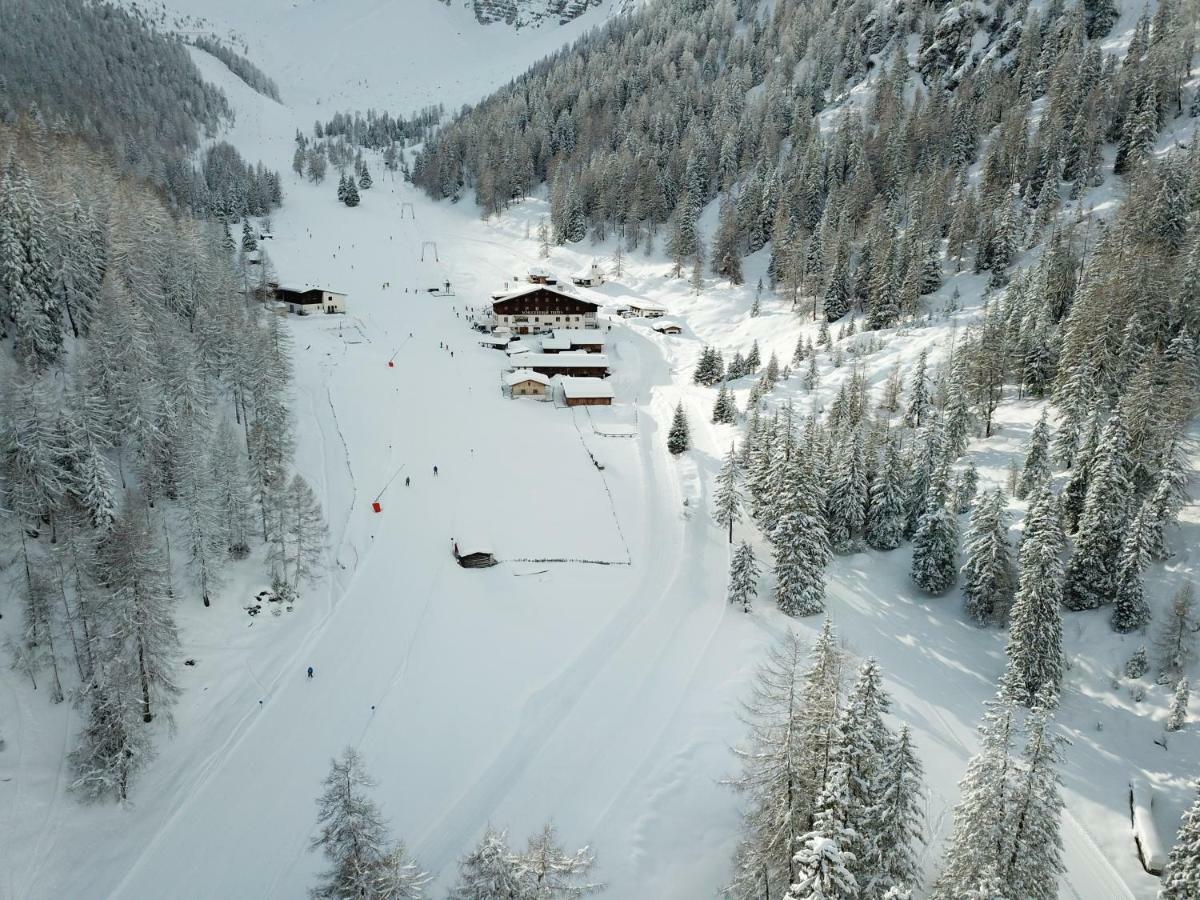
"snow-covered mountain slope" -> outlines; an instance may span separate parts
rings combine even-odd
[[[338,111],[375,109],[404,114],[437,102],[452,110],[465,103],[473,103],[538,60],[628,7],[628,0],[572,0],[563,7],[579,10],[562,24],[555,16],[530,18],[531,26],[518,29],[499,24],[482,24],[470,2],[435,0],[266,0],[249,4],[239,0],[168,0],[158,18],[163,27],[183,33],[211,33],[247,46],[249,57],[280,84],[284,100],[292,110],[326,118]],[[520,8],[532,15],[534,8],[551,10],[555,0],[518,0]],[[301,119],[306,130],[312,122]]]
[[[720,782],[736,771],[729,748],[743,738],[737,705],[768,642],[790,627],[810,638],[818,623],[787,619],[764,602],[751,617],[725,605],[726,538],[709,520],[709,485],[737,428],[707,423],[713,391],[690,383],[702,344],[744,349],[754,339],[784,359],[815,326],[769,298],[760,317],[749,316],[754,289],[707,282],[696,298],[661,255],[625,259],[625,274],[591,295],[611,304],[630,294],[665,303],[685,334],[665,338],[640,321],[607,320],[618,406],[593,413],[501,397],[502,354],[478,346],[464,316],[532,264],[573,273],[591,257],[611,259],[614,243],[557,248],[542,262],[533,236],[548,204],[536,198],[485,224],[471,202],[435,203],[371,163],[378,180],[355,210],[335,203],[333,183],[313,186],[289,172],[294,132],[337,110],[381,108],[404,112],[431,102],[470,102],[605,13],[601,8],[560,29],[482,29],[458,3],[261,3],[173,0],[173,5],[236,29],[283,92],[283,106],[251,92],[210,56],[194,54],[204,74],[225,89],[238,114],[227,139],[284,173],[286,198],[268,251],[283,280],[328,284],[349,293],[349,315],[287,320],[295,347],[298,466],[320,492],[330,526],[329,573],[288,616],[249,618],[241,607],[260,586],[246,570],[209,609],[180,608],[187,669],[176,731],[137,787],[132,808],[80,807],[62,791],[66,771],[57,765],[79,721],[15,685],[5,700],[7,811],[0,809],[1,892],[14,897],[301,897],[323,863],[305,849],[314,832],[314,798],[330,757],[349,743],[363,752],[392,826],[443,888],[486,822],[511,827],[515,842],[552,817],[570,845],[591,844],[612,898],[712,897],[726,881],[738,827],[738,797]],[[829,612],[853,653],[878,657],[899,718],[912,724],[929,782],[927,872],[935,869],[966,760],[978,747],[974,726],[1003,666],[1003,634],[967,624],[956,598],[929,599],[912,589],[905,550],[838,557],[829,569]],[[1141,638],[1114,636],[1100,613],[1072,616],[1066,635],[1071,662],[1061,720],[1068,733],[1065,898],[1151,900],[1157,887],[1134,857],[1124,784],[1136,773],[1156,784],[1160,827],[1168,841],[1184,805],[1200,748],[1194,727],[1171,738],[1170,758],[1152,741],[1160,735],[1164,689],[1150,685],[1142,703],[1110,688],[1111,675]],[[928,301],[939,310],[957,289],[962,308],[888,335],[861,363],[876,386],[896,363],[909,373],[921,348],[940,358],[981,308],[982,276],[960,274]],[[1001,484],[1042,404],[1022,400],[1001,406],[998,436],[969,449],[986,484]],[[823,359],[816,391],[793,375],[772,399],[807,410],[827,407],[852,370]],[[1161,604],[1177,576],[1195,574],[1200,522],[1188,508],[1174,561],[1150,580],[1154,603]],[[466,534],[489,540],[504,564],[481,572],[455,567],[449,547]],[[677,400],[692,412],[694,450],[678,460],[666,455],[663,436]],[[766,272],[763,252],[746,262],[748,286]],[[447,280],[456,296],[432,297],[426,290]],[[715,204],[701,218],[706,236],[715,231]],[[1102,209],[1112,190],[1087,198]]]

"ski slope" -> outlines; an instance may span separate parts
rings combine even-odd
[[[82,808],[64,793],[64,770],[43,763],[60,759],[78,725],[74,715],[14,689],[2,708],[18,711],[4,733],[19,757],[0,777],[0,896],[19,898],[301,898],[324,862],[306,849],[315,831],[315,796],[331,757],[350,743],[362,752],[391,825],[435,878],[435,898],[453,881],[455,864],[488,822],[510,828],[515,844],[552,817],[569,846],[592,845],[611,898],[711,897],[725,881],[738,830],[738,798],[722,781],[736,772],[730,748],[742,738],[737,706],[766,644],[790,627],[810,637],[820,622],[788,620],[772,609],[769,577],[751,617],[725,605],[726,536],[708,520],[707,492],[736,429],[707,423],[714,391],[691,385],[691,369],[704,341],[746,348],[754,338],[785,361],[806,323],[772,300],[759,318],[747,316],[754,290],[713,286],[694,298],[658,256],[628,258],[626,276],[594,292],[601,303],[630,293],[664,303],[686,333],[662,337],[637,320],[605,319],[618,407],[590,412],[501,396],[504,354],[477,346],[464,315],[539,259],[533,232],[546,204],[534,199],[497,222],[480,222],[472,203],[435,204],[371,163],[376,182],[356,210],[336,204],[333,181],[312,187],[289,171],[294,132],[335,111],[466,102],[606,14],[607,6],[560,30],[482,28],[456,3],[173,1],[245,36],[257,62],[280,83],[286,106],[255,95],[206,53],[193,54],[205,75],[225,90],[238,113],[227,139],[284,174],[286,199],[266,248],[282,281],[323,284],[348,293],[349,314],[286,319],[294,345],[297,466],[321,496],[330,530],[328,576],[306,590],[293,613],[251,619],[241,607],[261,585],[251,560],[209,611],[186,603],[179,611],[186,658],[177,728],[135,791],[133,809]],[[910,722],[928,775],[929,874],[935,867],[980,714],[1003,665],[1003,634],[967,624],[955,594],[937,600],[913,595],[904,549],[837,558],[829,570],[828,611],[852,652],[879,658],[898,720]],[[1166,709],[1156,693],[1140,705],[1108,689],[1109,674],[1141,640],[1111,635],[1102,613],[1068,617],[1065,636],[1072,659],[1060,720],[1068,735],[1065,898],[1151,900],[1157,887],[1134,858],[1123,784],[1138,773],[1158,790],[1160,827],[1170,839],[1200,759],[1195,727],[1171,738],[1170,756],[1154,744]],[[911,367],[923,346],[939,355],[978,311],[979,279],[965,274],[945,285],[939,299],[960,287],[963,309],[890,338],[870,362],[872,381],[882,383],[894,362]],[[998,437],[970,448],[985,484],[999,483],[1041,409],[1033,402],[1001,406]],[[801,412],[827,404],[850,371],[824,366],[820,390],[806,394],[793,376],[772,399],[792,398]],[[503,563],[490,570],[462,570],[450,556],[454,540],[487,540]],[[665,453],[665,431],[677,400],[690,410],[694,449],[677,460]],[[549,266],[565,274],[612,250],[582,245],[554,250]],[[1159,602],[1195,561],[1184,552],[1150,586]],[[608,419],[638,425],[633,439],[600,435]],[[1192,508],[1176,546],[1195,547],[1200,531]],[[325,48],[328,68],[302,62],[314,47]],[[749,286],[766,267],[761,254],[746,265]],[[425,289],[447,281],[455,296],[434,298]],[[439,260],[420,259],[426,241],[436,241]]]

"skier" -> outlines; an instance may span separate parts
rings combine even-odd
[[[405,483],[406,487],[410,487],[410,477],[406,475]]]
[[[307,678],[312,679],[314,675],[314,668],[310,665],[307,669]]]
[[[436,477],[438,474],[438,469],[437,465],[433,465],[433,473]]]

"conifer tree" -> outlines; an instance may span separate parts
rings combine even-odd
[[[726,457],[722,467],[716,478],[713,499],[713,519],[720,525],[728,529],[728,542],[732,544],[734,524],[741,520],[743,500],[740,483],[742,477],[741,468],[735,445],[731,444],[730,450]]]
[[[898,736],[882,761],[880,777],[874,786],[877,793],[872,812],[872,839],[869,852],[862,868],[865,873],[864,896],[882,896],[886,900],[890,892],[903,892],[919,886],[921,879],[921,865],[917,850],[919,844],[924,843],[924,798],[923,770],[913,742],[910,727],[906,724],[901,726]]]
[[[780,494],[775,499],[779,513],[771,537],[774,549],[774,565],[776,580],[775,599],[781,611],[790,616],[808,616],[824,610],[824,570],[830,553],[822,507],[821,491],[810,468],[800,463],[797,455],[793,459]]]
[[[310,850],[322,850],[331,866],[322,874],[320,883],[309,892],[313,900],[339,900],[350,897],[362,897],[374,900],[418,900],[424,896],[424,887],[430,880],[409,857],[402,843],[392,845],[381,811],[367,791],[376,784],[366,772],[360,756],[354,748],[347,746],[340,758],[332,760],[330,772],[323,781],[324,791],[317,802],[319,832],[310,842]]]
[[[1026,742],[1019,772],[1011,789],[1011,808],[1008,813],[1004,853],[1000,860],[1001,871],[1009,890],[1014,896],[1036,900],[1058,900],[1058,878],[1066,871],[1062,858],[1063,845],[1060,833],[1060,823],[1063,805],[1060,772],[1066,739],[1052,730],[1051,714],[1058,698],[1052,689],[1043,689],[1035,699],[1025,726]]]
[[[1009,660],[1004,682],[1006,692],[1017,702],[1029,706],[1044,687],[1056,692],[1060,688],[1064,665],[1062,642],[1062,623],[1060,611],[1063,537],[1055,498],[1047,481],[1032,498],[1020,551],[1020,580],[1011,611],[1011,624],[1007,653]]]
[[[352,174],[346,176],[345,195],[343,201],[347,207],[356,207],[360,201],[360,196],[358,187]]]
[[[799,637],[789,629],[770,647],[755,674],[752,693],[744,708],[743,718],[748,727],[748,747],[734,749],[742,764],[742,773],[730,783],[745,797],[743,821],[730,892],[738,900],[782,895],[797,879],[799,871],[793,856],[804,828],[805,801],[811,803],[805,772],[811,758],[806,755],[808,732],[803,726],[805,672],[805,651]]]
[[[980,751],[969,761],[965,775],[959,783],[960,799],[954,810],[952,832],[943,855],[941,870],[929,894],[933,900],[958,900],[979,885],[984,874],[999,876],[1008,820],[1007,796],[1013,763],[1012,754],[1015,711],[1011,703],[997,700],[988,703],[980,729]]]
[[[667,442],[667,449],[674,455],[679,455],[690,448],[690,432],[686,416],[681,403],[677,403],[668,435]]]
[[[858,885],[850,869],[855,859],[854,854],[841,849],[835,836],[828,835],[821,830],[815,830],[802,837],[800,847],[795,856],[800,878],[788,891],[787,900],[855,900],[859,895]]]
[[[872,548],[885,551],[897,548],[903,540],[906,514],[906,505],[904,491],[905,470],[904,459],[897,441],[893,439],[889,441],[885,451],[883,467],[870,486],[865,535],[866,541]]]
[[[831,546],[835,552],[850,552],[861,535],[866,521],[868,498],[868,483],[863,441],[861,429],[855,428],[847,437],[840,448],[826,498],[826,518]]]
[[[1159,900],[1189,900],[1200,895],[1200,792],[1197,798],[1183,816],[1176,838],[1160,881]]]
[[[726,384],[722,382],[713,408],[712,421],[719,424],[733,424],[736,420],[736,406]]]
[[[1188,679],[1184,677],[1177,682],[1166,726],[1167,731],[1175,732],[1181,730],[1187,722],[1188,707],[1190,692]]]
[[[929,391],[927,371],[927,360],[928,354],[926,350],[922,350],[910,382],[909,398],[905,414],[905,421],[910,427],[919,428],[923,425],[928,415],[932,401]]]
[[[362,167],[357,186],[364,190],[370,189],[373,185],[373,179],[365,162]]]
[[[1043,484],[1050,474],[1050,462],[1049,458],[1050,436],[1049,428],[1045,411],[1043,411],[1031,434],[1031,440],[1018,486],[1017,495],[1018,499],[1026,499],[1032,492]]]
[[[257,241],[248,218],[244,218],[242,225],[241,248],[243,252],[250,252],[256,250],[258,245]]]
[[[1110,418],[1098,445],[1079,526],[1075,548],[1066,568],[1063,605],[1072,610],[1094,609],[1111,601],[1115,586],[1116,569],[1124,531],[1131,490],[1128,475],[1127,433],[1119,416],[1115,415]]]
[[[476,846],[459,861],[459,879],[448,895],[448,900],[491,900],[499,898],[522,898],[517,856],[511,852],[507,842],[507,832],[497,830],[489,826]]]
[[[1189,581],[1184,583],[1174,594],[1170,608],[1163,620],[1156,640],[1159,668],[1165,674],[1177,677],[1183,673],[1195,658],[1195,634],[1200,631],[1200,617],[1196,614],[1193,584]]]
[[[949,475],[947,464],[943,462],[931,482],[927,495],[926,509],[913,536],[913,553],[910,573],[915,585],[934,595],[943,593],[953,585],[957,577],[958,529],[957,519],[946,505],[947,482]]]
[[[998,487],[980,498],[972,515],[964,545],[966,559],[962,569],[964,584],[964,604],[967,614],[978,624],[989,624],[1001,621],[1005,618],[1012,595],[1013,577],[1006,510],[1007,502],[1002,491]]]
[[[518,876],[522,886],[521,900],[569,900],[601,891],[605,885],[586,880],[595,861],[587,846],[569,854],[560,844],[554,826],[549,823],[529,838],[526,850],[517,857]]]
[[[750,612],[757,595],[758,566],[752,549],[746,541],[742,541],[735,550],[731,560],[728,593],[728,603],[735,605],[741,605],[744,612]]]
[[[77,745],[69,756],[73,777],[69,788],[84,800],[95,802],[104,799],[114,799],[122,803],[127,800],[133,779],[153,758],[154,754],[148,731],[141,725],[142,706],[138,699],[134,680],[119,661],[115,660],[97,668],[90,680],[81,687],[78,700],[86,709],[86,720]]]
[[[156,713],[170,715],[171,706],[180,692],[174,678],[179,645],[166,565],[156,540],[149,508],[138,498],[131,495],[110,533],[102,544],[98,555],[99,581],[107,588],[108,598],[105,605],[117,656],[135,675],[141,695],[143,721],[150,722]]]
[[[1117,564],[1113,610],[1110,620],[1111,628],[1119,633],[1128,633],[1144,627],[1150,622],[1150,610],[1144,596],[1142,575],[1149,562],[1150,527],[1148,519],[1154,513],[1149,499],[1141,507],[1131,522],[1122,542]]]

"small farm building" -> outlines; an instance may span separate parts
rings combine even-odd
[[[600,354],[578,353],[558,353],[554,354],[536,353],[527,353],[510,359],[510,363],[517,369],[529,369],[550,377],[558,375],[568,375],[597,378],[605,378],[609,373],[607,356]]]
[[[504,382],[508,388],[512,397],[534,397],[545,398],[549,389],[550,379],[538,372],[526,369],[519,369],[512,372],[505,373]]]
[[[326,288],[289,285],[277,285],[274,290],[274,296],[276,300],[286,303],[291,312],[300,315],[307,315],[315,313],[344,313],[347,294]]]
[[[678,323],[666,320],[654,323],[651,327],[658,333],[668,335],[678,335],[682,333],[682,328]]]
[[[551,335],[541,338],[541,348],[544,353],[557,353],[575,351],[591,353],[603,353],[605,345],[605,337],[599,329],[556,329]]]
[[[563,376],[561,380],[564,398],[567,406],[575,406],[612,405],[614,393],[611,383],[601,378]]]

